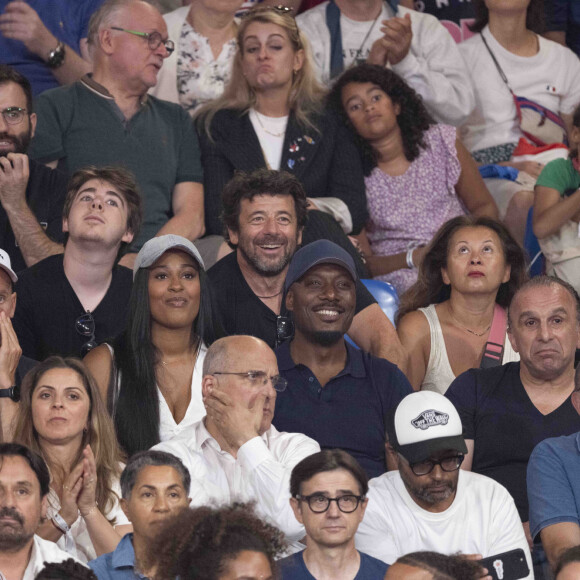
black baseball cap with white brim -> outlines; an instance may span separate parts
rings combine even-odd
[[[463,435],[462,423],[458,413],[451,401],[441,394],[430,391],[420,391],[408,395],[399,403],[388,429],[390,444],[411,464],[423,461],[442,451],[454,451],[466,454],[467,449]]]

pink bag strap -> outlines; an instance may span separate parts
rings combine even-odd
[[[491,328],[485,348],[481,363],[480,368],[488,368],[501,365],[503,356],[505,335],[507,327],[507,313],[505,309],[497,304],[495,304],[493,318]]]

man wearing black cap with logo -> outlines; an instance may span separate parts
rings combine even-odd
[[[348,344],[343,337],[350,327],[355,312],[357,275],[353,259],[344,249],[327,240],[319,240],[309,244],[296,252],[289,267],[284,286],[286,306],[294,322],[294,338],[282,344],[276,352],[280,372],[288,381],[288,388],[278,395],[274,423],[279,430],[303,433],[314,439],[324,448],[340,448],[346,450],[357,459],[370,477],[377,477],[386,471],[384,447],[387,416],[392,413],[400,401],[412,391],[407,379],[399,369],[387,360],[375,357]]]
[[[495,556],[515,549],[523,549],[530,571],[532,567],[528,545],[513,500],[505,488],[490,478],[459,469],[467,449],[462,433],[462,424],[458,413],[452,403],[441,394],[422,390],[407,396],[398,406],[393,421],[388,427],[389,442],[398,454],[398,471],[389,472],[369,482],[369,501],[365,517],[356,534],[356,548],[388,563],[409,552],[429,550],[444,553],[479,554],[483,557]],[[528,578],[533,578],[531,571]]]

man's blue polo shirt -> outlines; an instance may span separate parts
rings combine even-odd
[[[136,572],[135,567],[135,555],[132,542],[133,534],[129,533],[122,538],[117,547],[113,552],[105,554],[89,562],[89,566],[95,573],[99,580],[125,580],[146,579],[147,577]]]
[[[322,448],[340,448],[354,456],[366,471],[370,479],[386,472],[385,453],[385,435],[388,417],[393,413],[401,399],[412,392],[409,382],[397,366],[384,359],[377,358],[346,343],[347,361],[344,370],[322,387],[310,369],[303,365],[295,365],[290,353],[290,340],[276,350],[279,371],[289,382],[285,391],[278,393],[273,423],[278,430],[282,431],[303,433],[317,441]]]
[[[535,448],[529,459],[527,470],[527,484],[529,504],[529,519],[531,535],[534,539],[544,528],[558,523],[569,522],[580,525],[580,432],[571,435],[546,439],[539,443]]]

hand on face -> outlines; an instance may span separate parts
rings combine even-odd
[[[215,385],[208,388],[208,394],[204,399],[208,417],[213,421],[230,447],[236,450],[249,440],[260,435],[260,427],[262,423],[264,414],[263,410],[267,394],[261,393],[247,406],[241,402],[235,401],[226,393]]]
[[[9,316],[4,312],[0,310],[0,334],[1,338],[0,351],[0,388],[9,388],[15,384],[15,375],[22,351],[15,333]]]
[[[8,153],[6,157],[0,157],[0,202],[4,208],[13,207],[26,204],[25,194],[29,178],[29,164],[27,154]]]
[[[404,18],[396,17],[383,21],[381,29],[384,35],[382,39],[384,42],[380,45],[386,54],[386,61],[392,65],[397,64],[406,57],[410,49],[413,36],[412,31],[410,14],[406,13]]]

